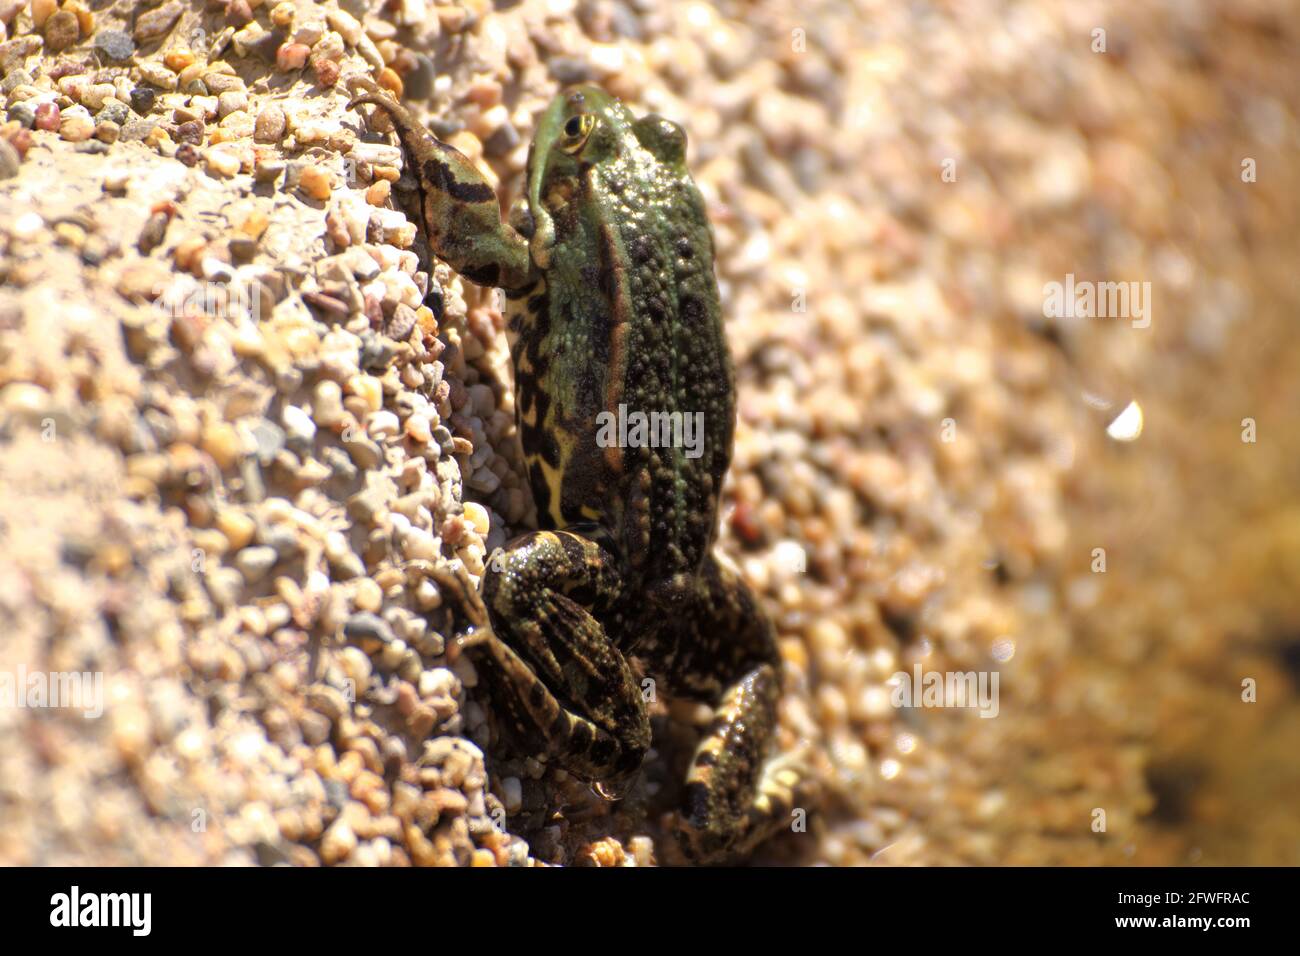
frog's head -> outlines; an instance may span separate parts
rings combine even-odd
[[[637,119],[619,100],[596,86],[573,86],[555,97],[539,120],[528,163],[527,202],[534,223],[529,246],[535,263],[545,268],[555,236],[551,210],[569,200],[581,174],[591,167],[624,160],[633,149],[647,150],[656,160],[684,171],[686,138],[680,126],[653,114]]]

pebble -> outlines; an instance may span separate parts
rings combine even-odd
[[[386,144],[358,142],[349,149],[348,157],[358,163],[363,163],[401,168],[404,160],[403,152],[400,147],[393,146]]]
[[[224,508],[218,512],[216,520],[216,528],[222,533],[229,543],[231,549],[237,551],[244,549],[252,540],[256,527],[255,522],[243,512],[234,508]]]
[[[248,105],[248,95],[242,91],[231,90],[219,94],[217,115],[224,119],[232,113],[245,110]]]
[[[204,85],[208,92],[217,96],[227,93],[246,93],[246,87],[243,79],[231,72],[209,68],[202,76]],[[220,64],[228,70],[228,64]]]
[[[83,142],[91,138],[94,133],[94,123],[88,115],[78,114],[70,110],[63,113],[59,128],[59,135],[65,140],[75,143]]]
[[[246,581],[252,585],[263,579],[280,558],[274,548],[261,545],[242,548],[235,557],[234,564],[243,575]]]
[[[261,143],[278,143],[285,134],[287,122],[283,109],[277,105],[271,104],[259,110],[256,118],[254,134],[255,141]]]
[[[179,80],[175,72],[169,69],[163,64],[153,60],[145,59],[137,62],[137,68],[145,81],[164,90],[176,90],[179,84]]]
[[[479,503],[471,501],[464,503],[464,515],[476,532],[481,536],[487,536],[490,526],[490,518],[486,509]]]
[[[7,120],[18,123],[23,128],[30,129],[35,126],[36,115],[39,104],[29,100],[23,100],[10,105],[6,114]]]
[[[137,17],[133,33],[135,41],[147,41],[157,39],[170,31],[180,16],[184,6],[177,0],[171,0],[161,6],[143,13]]]
[[[119,30],[102,30],[95,33],[94,47],[111,60],[124,61],[130,60],[135,52],[135,44],[129,34]]]
[[[206,150],[203,154],[207,169],[211,172],[224,177],[230,177],[236,175],[240,169],[240,159],[230,151],[219,147],[213,147]]]
[[[415,54],[414,59],[414,67],[404,76],[405,92],[407,97],[412,100],[419,101],[427,100],[433,95],[436,76],[436,70],[431,58],[424,54]]]
[[[30,0],[30,10],[33,24],[37,30],[43,29],[47,21],[58,9],[58,0]]]
[[[120,127],[130,120],[130,112],[126,104],[114,99],[109,99],[100,110],[96,117],[97,121],[114,123]]]
[[[363,408],[366,413],[372,413],[381,409],[383,393],[382,384],[379,379],[371,375],[355,375],[347,383],[348,393],[361,399]]]
[[[178,74],[197,63],[197,58],[193,51],[186,47],[175,47],[166,51],[163,56],[163,63],[167,69]]]
[[[36,129],[54,131],[60,128],[62,119],[60,110],[57,104],[52,102],[43,102],[35,107],[33,117],[33,124]]]
[[[11,179],[19,173],[21,159],[16,149],[6,140],[0,139],[0,180]]]
[[[326,830],[321,840],[320,851],[322,861],[328,864],[335,864],[343,862],[356,850],[358,843],[356,835],[343,815],[341,816]]]
[[[316,432],[316,424],[308,413],[298,406],[292,405],[286,405],[282,413],[282,419],[291,442],[309,444],[314,439]]]
[[[341,73],[341,68],[338,61],[321,56],[312,59],[312,66],[319,84],[324,87],[333,87],[339,80]]]
[[[350,641],[357,643],[368,641],[381,645],[392,644],[396,638],[389,624],[377,614],[367,611],[351,614],[344,626],[344,636]]]
[[[314,165],[307,165],[302,170],[299,182],[301,187],[311,198],[321,201],[329,199],[332,192],[332,174],[322,166]]]
[[[79,101],[90,110],[95,111],[101,109],[106,101],[115,94],[115,87],[111,83],[89,84],[79,87]]]
[[[289,72],[301,69],[305,66],[310,52],[310,47],[302,43],[286,43],[279,48],[276,54],[276,68],[281,72]]]
[[[373,578],[361,578],[357,583],[354,593],[353,600],[355,606],[362,611],[376,612],[381,608],[383,599],[382,590]]]
[[[333,9],[326,12],[326,18],[330,27],[339,34],[348,45],[355,47],[360,41],[363,35],[363,29],[361,23],[349,13],[340,9]]]
[[[76,43],[80,36],[80,26],[75,14],[66,10],[59,10],[51,16],[45,25],[43,33],[45,38],[46,47],[53,52],[60,52]]]
[[[286,445],[286,431],[268,419],[261,419],[250,429],[258,462],[264,467],[269,467]]]
[[[385,410],[381,410],[371,414],[367,427],[368,432],[378,441],[383,441],[396,436],[401,430],[399,419],[395,413]]]
[[[439,539],[429,532],[419,528],[412,527],[406,531],[402,538],[401,546],[406,557],[412,560],[422,560],[438,561],[441,556],[441,543]]]

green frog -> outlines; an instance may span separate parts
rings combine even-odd
[[[466,574],[438,577],[464,609],[472,628],[464,642],[497,713],[523,748],[610,794],[621,792],[636,775],[652,740],[646,700],[633,660],[669,695],[707,703],[715,713],[690,766],[673,829],[687,858],[705,862],[735,858],[790,821],[801,776],[797,759],[771,758],[782,669],[773,626],[736,570],[714,557],[719,494],[732,455],[736,388],[713,269],[714,245],[703,199],[685,166],[686,138],[680,126],[654,114],[636,118],[620,101],[592,85],[569,89],[554,99],[539,120],[528,159],[525,194],[504,223],[495,190],[467,157],[434,137],[393,97],[363,78],[351,105],[370,104],[388,113],[418,186],[423,229],[431,250],[467,279],[504,290],[520,438],[540,526],[493,553],[477,590]]]

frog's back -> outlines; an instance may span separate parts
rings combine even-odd
[[[556,239],[543,280],[518,307],[522,313],[514,322],[521,433],[540,521],[547,528],[596,523],[610,532],[631,573],[644,581],[697,571],[714,540],[718,491],[729,463],[734,422],[734,375],[723,332],[713,265],[713,246],[702,198],[681,163],[666,164],[635,144],[614,158],[581,169],[570,187],[578,192],[552,211]]]

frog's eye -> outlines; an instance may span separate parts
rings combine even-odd
[[[559,145],[561,149],[570,154],[578,152],[586,142],[596,124],[595,116],[590,113],[581,113],[570,117],[566,122],[563,128],[563,137]]]

